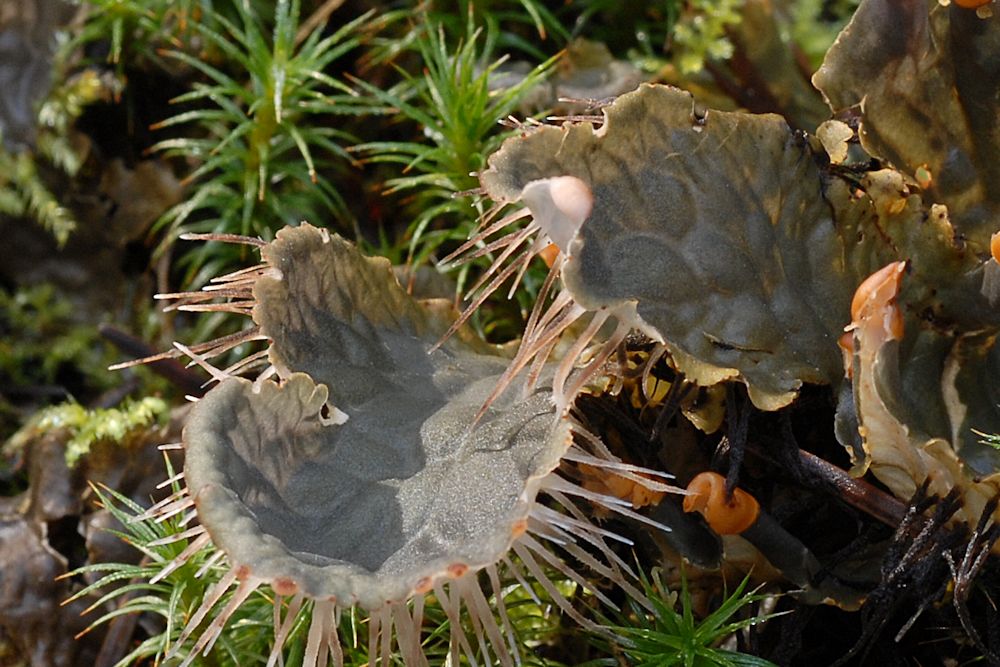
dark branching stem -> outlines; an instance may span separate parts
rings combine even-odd
[[[745,455],[749,428],[749,421],[752,411],[752,407],[737,397],[734,385],[731,383],[726,386],[726,423],[727,427],[726,440],[729,450],[729,464],[726,476],[726,490],[727,498],[731,498],[733,491],[738,484],[740,472]]]
[[[777,454],[786,470],[791,474],[794,480],[800,484],[818,484],[822,485],[826,483],[825,478],[810,475],[808,470],[803,464],[800,454],[801,450],[795,435],[789,411],[785,410],[778,413],[781,436],[775,448]]]
[[[960,623],[975,646],[990,665],[1000,665],[1000,658],[994,649],[993,625],[988,618],[991,645],[984,643],[973,623],[967,605],[974,580],[983,567],[1000,535],[1000,527],[991,521],[999,503],[996,497],[986,504],[975,528],[969,533],[965,527],[952,523],[951,519],[961,506],[961,494],[956,488],[943,498],[928,496],[926,482],[913,497],[883,559],[881,583],[869,596],[864,608],[864,626],[862,634],[853,648],[835,664],[846,664],[861,652],[863,658],[871,648],[871,643],[897,610],[916,603],[917,609],[896,633],[895,640],[899,643],[923,612],[946,595],[950,585],[954,582],[953,603]]]
[[[912,625],[927,606],[940,597],[946,584],[946,570],[942,571],[943,553],[955,546],[957,531],[947,528],[947,523],[960,506],[959,494],[955,490],[944,498],[928,497],[926,482],[912,498],[883,558],[881,583],[868,596],[862,612],[862,632],[853,647],[835,663],[834,667],[857,662],[854,658],[860,654],[862,663],[872,647],[872,643],[895,613],[906,603],[917,602],[917,610],[903,626],[902,633]],[[924,515],[932,506],[935,510],[929,517]]]
[[[968,602],[972,589],[973,582],[989,556],[993,546],[1000,537],[1000,525],[993,523],[992,518],[1000,502],[1000,497],[994,496],[985,506],[968,542],[961,561],[957,564],[951,552],[945,552],[944,557],[947,562],[954,582],[953,603],[957,615],[963,628],[990,665],[1000,665],[1000,656],[984,643],[973,623],[968,608]]]
[[[648,438],[648,442],[657,442],[661,434],[676,414],[682,402],[696,386],[685,381],[683,374],[677,373],[664,398],[662,406],[657,416]]]

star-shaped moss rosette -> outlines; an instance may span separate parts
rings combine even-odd
[[[945,3],[934,0],[864,0],[851,21],[831,48],[813,80],[836,113],[853,110],[861,116],[860,142],[871,155],[887,160],[924,188],[930,201],[947,205],[959,234],[971,241],[979,252],[986,250],[1000,214],[1000,134],[996,120],[1000,111],[997,83],[1000,78],[1000,20],[987,0],[967,0]]]
[[[395,645],[407,665],[426,664],[421,647],[423,599],[432,594],[449,615],[454,665],[460,656],[508,665],[519,661],[500,583],[505,574],[537,580],[574,619],[586,624],[543,571],[543,561],[588,589],[585,578],[551,554],[543,542],[550,541],[640,598],[642,593],[628,583],[625,566],[603,542],[608,533],[591,524],[569,499],[576,494],[643,521],[627,502],[588,491],[554,472],[563,458],[594,465],[660,491],[672,490],[653,475],[605,455],[596,456],[573,444],[571,415],[554,410],[546,368],[533,391],[513,385],[482,410],[509,361],[463,333],[435,346],[455,318],[449,302],[416,302],[395,282],[387,260],[364,258],[348,241],[307,225],[283,230],[271,244],[260,244],[264,264],[219,280],[207,292],[178,295],[184,307],[251,310],[258,327],[242,337],[268,337],[270,368],[252,382],[213,368],[205,359],[232,345],[232,338],[198,352],[179,346],[221,381],[194,406],[183,435],[185,488],[150,509],[147,517],[192,512],[201,524],[175,538],[192,541],[157,577],[162,579],[211,542],[224,554],[230,568],[190,619],[173,651],[188,665],[216,642],[228,618],[261,585],[275,592],[275,642],[268,664],[275,665],[300,609],[313,604],[304,665],[343,661],[336,625],[341,611],[357,605],[369,614],[370,645],[379,648],[384,664]],[[466,638],[458,614],[465,607],[478,640]],[[535,500],[544,491],[570,514],[563,514]],[[216,292],[230,299],[225,304],[195,303]],[[574,543],[579,539],[606,557],[603,562]],[[493,602],[479,587],[483,572],[491,583]],[[200,631],[193,647],[186,640]]]
[[[553,268],[564,284],[548,315],[529,322],[517,368],[584,312],[596,313],[590,333],[610,316],[621,324],[608,345],[616,345],[632,327],[667,345],[680,370],[697,383],[707,385],[736,377],[746,384],[755,405],[769,411],[791,403],[803,383],[838,383],[842,367],[835,347],[858,277],[846,258],[845,244],[823,193],[822,177],[811,149],[778,116],[710,111],[698,116],[690,94],[666,86],[645,85],[604,108],[605,120],[599,130],[587,122],[542,127],[506,141],[480,178],[487,195],[500,204],[518,202],[530,211],[534,221],[489,247],[508,246],[498,259],[519,267],[552,242],[561,252]],[[475,242],[517,218],[517,213],[485,229]],[[556,374],[556,393],[562,392],[562,374]]]

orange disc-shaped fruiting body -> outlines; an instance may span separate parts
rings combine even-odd
[[[990,250],[992,258],[997,262],[1000,263],[1000,232],[992,234],[990,245]]]
[[[889,340],[898,340],[903,337],[904,325],[902,312],[895,302],[900,289],[902,277],[907,264],[901,260],[887,265],[866,278],[856,290],[851,306],[852,327],[875,318],[881,318],[884,330]]]
[[[647,487],[637,480],[618,475],[586,464],[580,464],[580,470],[584,476],[581,484],[585,489],[606,495],[610,495],[630,502],[635,510],[646,506],[659,504],[665,494]],[[639,477],[656,480],[647,474],[637,473]]]
[[[734,489],[731,498],[726,498],[725,479],[716,472],[702,472],[695,476],[687,486],[688,493],[683,502],[684,512],[700,512],[713,530],[720,535],[740,534],[756,522],[760,512],[759,504],[753,496],[739,488]]]
[[[968,9],[975,9],[990,3],[993,0],[954,0],[955,4],[961,7]]]
[[[560,251],[560,248],[556,244],[552,243],[543,248],[539,253],[539,256],[550,269],[553,266]]]

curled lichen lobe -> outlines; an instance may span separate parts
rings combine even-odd
[[[898,261],[889,264],[872,274],[862,282],[856,291],[851,304],[851,323],[846,330],[856,328],[863,322],[881,321],[882,331],[888,340],[900,340],[904,333],[904,325],[901,311],[896,301],[901,285],[902,277],[906,269],[906,262]]]
[[[904,321],[902,312],[897,302],[903,275],[906,269],[906,262],[897,261],[883,267],[866,278],[856,290],[851,305],[851,321],[837,341],[842,353],[846,378],[853,378],[855,339],[860,331],[867,331],[881,342],[902,339],[904,334]]]

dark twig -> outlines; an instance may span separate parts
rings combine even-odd
[[[868,597],[863,608],[863,627],[861,635],[851,649],[833,665],[838,666],[856,662],[855,657],[861,652],[862,663],[874,640],[896,612],[906,603],[916,603],[917,610],[903,625],[896,637],[898,642],[925,609],[939,599],[946,587],[948,579],[945,555],[959,543],[962,537],[962,531],[948,526],[949,521],[961,505],[960,494],[956,489],[943,498],[927,496],[927,482],[916,491],[897,528],[882,565],[882,581]],[[934,511],[929,517],[924,514],[933,507]]]
[[[670,422],[679,409],[681,402],[696,385],[684,381],[684,375],[679,373],[671,383],[652,428],[648,439],[649,443],[658,441],[663,430]]]
[[[186,394],[198,397],[203,396],[206,390],[203,386],[205,380],[202,376],[187,369],[180,363],[172,359],[163,359],[146,364],[151,370],[166,379]],[[128,355],[138,358],[153,356],[157,352],[140,339],[108,325],[102,325],[99,329],[101,335],[112,343],[118,349]]]
[[[729,449],[729,464],[726,476],[726,490],[727,498],[731,498],[733,491],[739,483],[739,476],[746,450],[750,416],[752,412],[752,407],[745,404],[741,405],[733,384],[727,384],[726,389],[726,418],[727,430],[726,439]]]
[[[774,464],[794,468],[793,477],[801,483],[806,483],[828,493],[832,493],[852,507],[893,528],[900,525],[907,513],[907,505],[862,479],[854,478],[842,469],[807,451],[796,448],[792,453],[782,451],[788,444],[782,440],[763,437],[759,438],[767,447],[748,445],[749,449],[753,455]],[[777,457],[772,450],[779,451]]]
[[[991,521],[1000,501],[1000,497],[994,496],[985,506],[968,542],[961,561],[956,565],[954,558],[949,551],[944,554],[954,581],[953,604],[963,628],[977,648],[991,665],[1000,665],[1000,657],[985,644],[973,623],[967,605],[971,593],[973,581],[982,568],[990,554],[994,544],[1000,536],[1000,527]]]

